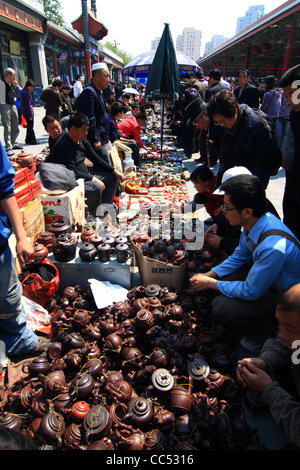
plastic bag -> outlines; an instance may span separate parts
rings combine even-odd
[[[23,128],[27,128],[27,122],[22,113],[21,118],[21,125]]]
[[[38,263],[33,260],[26,264],[19,276],[19,278],[23,288],[23,295],[26,297],[43,306],[47,304],[58,290],[60,281],[58,269],[56,267],[47,257]]]

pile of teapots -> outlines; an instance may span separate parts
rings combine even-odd
[[[0,425],[22,432],[41,449],[70,450],[166,450],[245,449],[250,445],[253,432],[241,417],[240,400],[241,390],[235,375],[236,359],[229,344],[227,332],[212,321],[210,303],[191,289],[175,292],[155,284],[138,286],[128,291],[127,298],[101,310],[96,308],[90,287],[69,286],[54,298],[47,308],[52,314],[53,341],[44,353],[25,363],[19,380],[1,394]]]

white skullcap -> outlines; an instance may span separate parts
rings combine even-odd
[[[240,166],[236,166],[224,172],[222,179],[222,183],[224,183],[231,178],[235,176],[247,174],[247,175],[251,175],[252,174],[247,168]],[[213,194],[224,195],[224,191],[221,190],[220,187],[216,190],[215,190]]]
[[[92,66],[92,71],[104,69],[108,70],[107,64],[103,62],[98,62],[100,63],[94,63]]]

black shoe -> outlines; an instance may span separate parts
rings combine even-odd
[[[19,150],[17,149],[22,150],[23,150],[23,147],[18,144],[16,144],[13,146],[13,149]]]

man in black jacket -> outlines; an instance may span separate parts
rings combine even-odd
[[[253,175],[257,176],[264,188],[266,189],[270,176],[276,174],[281,164],[281,152],[278,146],[275,138],[273,122],[267,115],[258,109],[254,109],[245,104],[239,105],[236,98],[232,92],[228,90],[223,90],[214,96],[208,105],[207,109],[208,117],[225,129],[220,148],[220,153],[219,157],[220,161],[219,177],[228,169],[234,166],[243,166],[252,172]]]
[[[209,72],[208,77],[208,88],[206,91],[205,98],[205,102],[209,102],[213,95],[226,88],[226,86],[221,83],[221,79],[222,77],[221,73],[219,69],[214,69]]]
[[[83,113],[73,113],[70,117],[68,127],[68,133],[63,134],[54,145],[51,162],[65,165],[69,169],[74,171],[76,178],[83,178],[85,181],[85,189],[89,211],[93,216],[97,215],[97,208],[101,204],[101,199],[98,197],[98,206],[95,207],[94,197],[91,205],[88,197],[93,193],[98,190],[98,195],[102,193],[102,198],[102,203],[112,204],[113,203],[118,181],[124,181],[124,176],[108,163],[99,157],[87,139],[89,124],[88,118]],[[85,159],[90,160],[94,166],[93,170],[90,173],[85,163]]]
[[[246,104],[252,108],[259,108],[259,98],[260,94],[258,88],[254,86],[249,83],[250,77],[250,73],[248,69],[244,69],[239,71],[238,76],[238,80],[239,86],[234,89],[234,94],[238,100],[239,104]]]
[[[95,63],[92,67],[92,81],[83,90],[76,101],[76,109],[87,116],[89,120],[89,128],[87,137],[95,152],[104,160],[109,164],[109,152],[108,148],[110,125],[105,101],[103,97],[102,91],[108,87],[110,79],[110,74],[107,65],[104,63]]]

